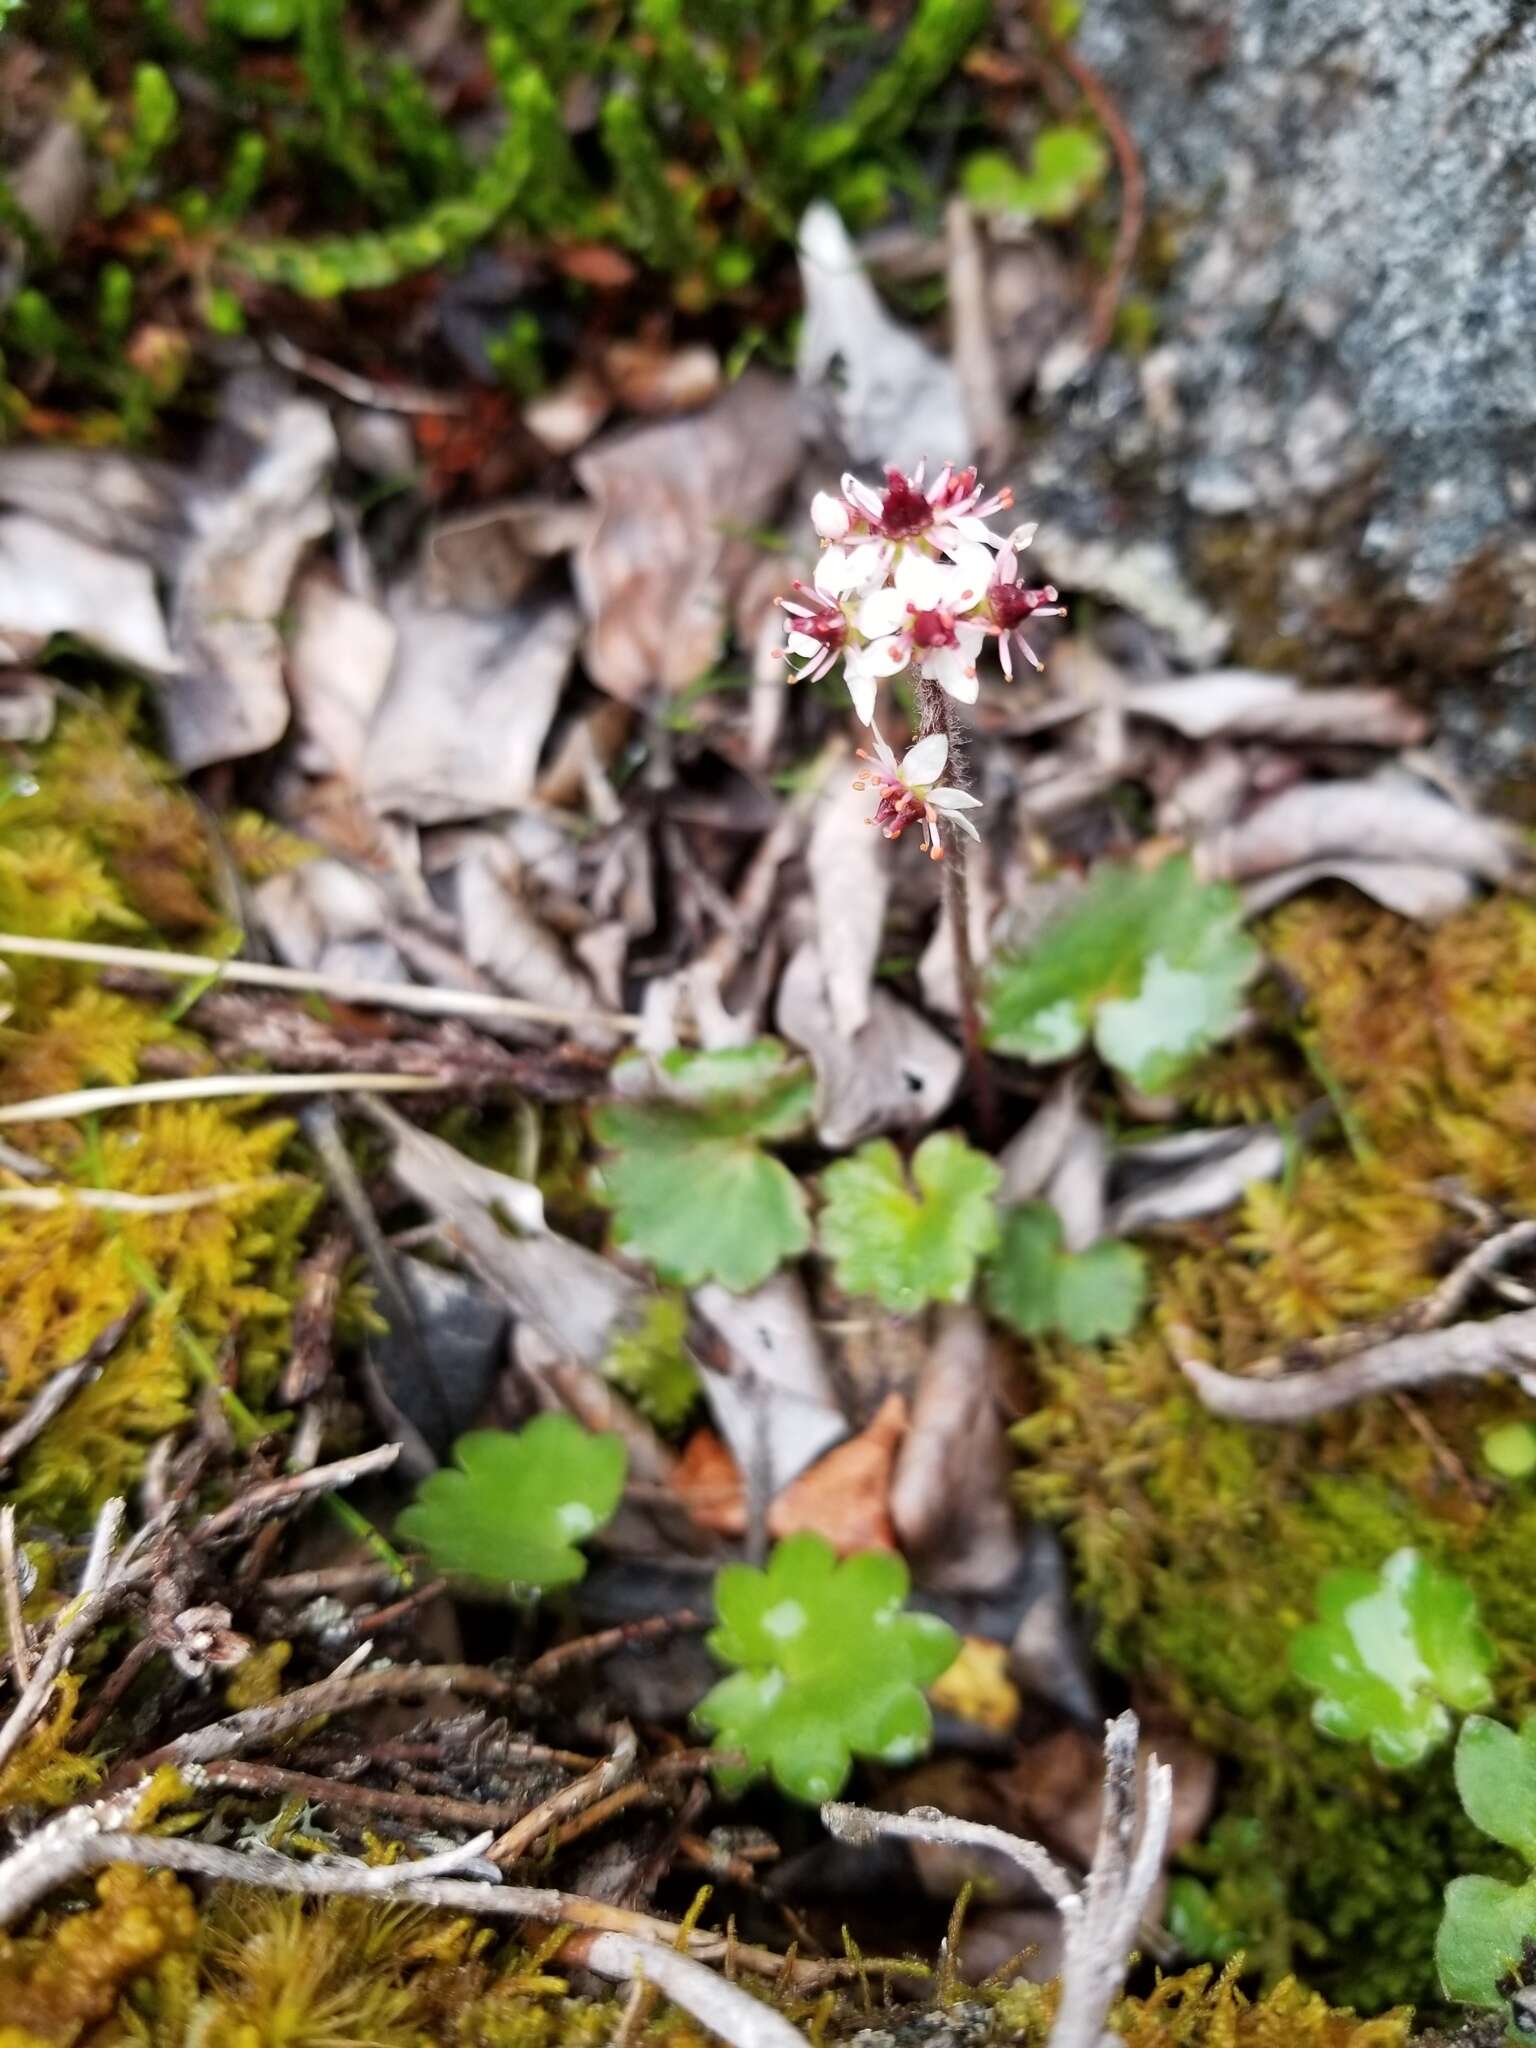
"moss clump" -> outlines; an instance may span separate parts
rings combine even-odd
[[[1208,1966],[1161,1980],[1147,1996],[1121,1998],[1110,2015],[1111,2027],[1130,2048],[1405,2048],[1412,2014],[1402,2009],[1368,2021],[1329,2006],[1325,2000],[1288,1978],[1257,2000],[1249,1999],[1237,1985],[1237,1963],[1215,1977]],[[1056,1986],[1020,1985],[1003,1994],[997,2010],[1018,2048],[1044,2048],[1056,2003]]]
[[[1109,1352],[1037,1349],[1041,1403],[1019,1430],[1026,1507],[1063,1524],[1105,1656],[1171,1700],[1203,1740],[1239,1765],[1230,1815],[1251,1820],[1288,1892],[1286,1918],[1227,1871],[1231,1923],[1255,1933],[1271,1958],[1310,1957],[1309,1976],[1331,1994],[1364,2008],[1433,1997],[1430,1956],[1443,1883],[1460,1869],[1490,1867],[1457,1808],[1444,1757],[1413,1776],[1390,1776],[1311,1730],[1306,1696],[1288,1677],[1287,1652],[1323,1573],[1413,1545],[1470,1584],[1499,1650],[1499,1711],[1515,1716],[1530,1704],[1536,1607],[1526,1560],[1536,1539],[1536,1500],[1526,1488],[1472,1483],[1482,1431],[1520,1415],[1524,1399],[1505,1383],[1426,1390],[1407,1406],[1375,1400],[1300,1430],[1250,1428],[1210,1416],[1187,1385],[1158,1326],[1194,1331],[1215,1361],[1232,1370],[1285,1343],[1386,1313],[1427,1291],[1465,1243],[1466,1220],[1446,1198],[1445,1179],[1518,1210],[1536,1204],[1536,1090],[1522,1053],[1536,1031],[1536,909],[1498,897],[1426,932],[1342,894],[1303,902],[1271,920],[1269,951],[1304,1001],[1298,1030],[1347,1111],[1348,1131],[1312,1148],[1283,1182],[1252,1189],[1228,1222],[1195,1224],[1170,1235],[1156,1256],[1153,1327]]]
[[[295,1260],[317,1191],[282,1167],[293,1126],[226,1105],[195,1103],[139,1108],[100,1125],[68,1120],[25,1125],[16,1132],[62,1198],[56,1207],[0,1206],[0,1421],[14,1420],[56,1369],[77,1357],[144,1291],[154,1299],[93,1381],[80,1390],[24,1456],[15,1482],[18,1505],[57,1526],[75,1527],[136,1478],[150,1442],[183,1419],[193,1386],[229,1350],[245,1390],[259,1402],[274,1381],[286,1349]],[[66,713],[51,741],[15,762],[0,813],[0,914],[9,928],[30,935],[223,941],[207,833],[195,805],[168,784],[115,718],[86,709]],[[140,1077],[147,1054],[171,1054],[192,1070],[207,1057],[196,1037],[176,1027],[159,1003],[98,987],[94,970],[18,958],[12,966],[12,1010],[0,1033],[0,1099],[15,1100]],[[85,1208],[72,1196],[83,1187],[151,1197],[236,1187],[199,1206],[149,1215]]]

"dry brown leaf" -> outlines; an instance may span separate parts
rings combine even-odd
[[[369,726],[384,695],[395,653],[397,630],[386,612],[341,588],[330,575],[314,569],[301,578],[294,601],[294,621],[287,666],[289,687],[303,740],[299,761],[307,773],[335,774],[355,782],[361,771]]]
[[[575,656],[581,625],[573,606],[563,603],[496,616],[428,606],[402,591],[391,605],[399,636],[390,684],[371,725],[362,767],[364,793],[377,809],[427,823],[477,818],[525,804],[535,788],[539,758]]]
[[[1325,743],[1394,748],[1417,745],[1426,735],[1427,721],[1423,713],[1386,688],[1306,689],[1294,679],[1239,669],[1220,669],[1189,677],[1132,685],[1122,693],[1123,708],[1131,715],[1150,718],[1174,728],[1189,739],[1260,738],[1289,743]]]
[[[1264,1125],[1192,1133],[1188,1136],[1203,1141],[1198,1149],[1184,1149],[1159,1161],[1157,1146],[1126,1146],[1118,1154],[1117,1165],[1133,1165],[1144,1177],[1149,1166],[1153,1171],[1115,1201],[1107,1218],[1110,1233],[1122,1236],[1158,1224],[1179,1222],[1220,1212],[1241,1198],[1249,1186],[1277,1178],[1284,1168],[1288,1143],[1272,1126]]]
[[[1465,906],[1474,894],[1474,884],[1467,873],[1456,868],[1423,862],[1330,858],[1281,869],[1247,884],[1242,891],[1246,912],[1253,917],[1320,881],[1342,881],[1398,915],[1426,922],[1437,922]]]
[[[805,1530],[820,1534],[843,1556],[870,1549],[896,1549],[896,1535],[890,1514],[889,1495],[896,1455],[907,1428],[907,1407],[900,1394],[890,1394],[865,1429],[827,1454],[773,1500],[768,1513],[768,1532],[777,1540]]]
[[[117,552],[19,511],[0,517],[0,660],[24,661],[36,656],[54,633],[69,633],[114,659],[159,676],[170,675],[179,664],[169,641],[150,567],[137,557]]]
[[[523,408],[524,425],[553,454],[568,455],[585,446],[593,438],[611,409],[611,398],[602,381],[589,371],[577,367],[557,386],[529,401]]]
[[[837,1028],[827,996],[821,958],[814,943],[802,945],[785,971],[778,992],[776,1023],[784,1037],[810,1054],[816,1076],[815,1120],[818,1138],[828,1150],[843,1151],[880,1132],[918,1129],[940,1117],[952,1099],[964,1063],[958,1049],[913,1009],[881,987],[870,990],[868,1020],[850,1036]]]
[[[656,684],[671,691],[685,687],[711,667],[723,643],[737,561],[751,561],[750,548],[730,536],[769,517],[800,460],[794,391],[778,380],[749,372],[703,412],[611,437],[576,459],[575,474],[598,508],[598,527],[573,558],[577,589],[589,626],[585,652],[588,669],[599,686],[632,703]]]
[[[928,1697],[934,1708],[996,1733],[1007,1733],[1016,1724],[1023,1702],[1009,1675],[1007,1647],[984,1637],[965,1636],[955,1662],[929,1689]]]
[[[655,343],[622,340],[610,343],[603,356],[603,372],[621,404],[635,412],[650,414],[669,414],[697,409],[717,396],[722,386],[722,366],[717,352],[706,343],[694,343],[675,348]]]
[[[1195,850],[1197,866],[1206,878],[1243,882],[1302,864],[1325,860],[1411,862],[1456,869],[1494,883],[1509,877],[1516,859],[1507,832],[1490,819],[1476,816],[1402,775],[1369,780],[1315,781],[1294,786],[1255,809],[1245,819],[1204,839]]]
[[[1083,1868],[1091,1864],[1103,1806],[1104,1766],[1101,1737],[1079,1729],[1066,1729],[1026,1748],[1006,1778],[1018,1815],[1011,1825],[1020,1834],[1039,1837]],[[1214,1803],[1216,1784],[1215,1760],[1189,1736],[1175,1727],[1144,1726],[1137,1759],[1142,1776],[1152,1755],[1173,1770],[1173,1813],[1167,1853],[1174,1856],[1203,1833]]]
[[[868,1019],[874,969],[878,959],[892,869],[892,848],[869,823],[870,797],[853,787],[856,764],[851,755],[834,762],[823,782],[813,819],[807,855],[815,910],[815,937],[825,981],[825,993],[837,1031],[852,1036]]]
[[[947,1592],[981,1592],[1003,1585],[1019,1565],[1022,1548],[1017,1523],[1009,1502],[1009,1475],[1012,1464],[998,1412],[987,1326],[973,1309],[951,1308],[940,1311],[935,1339],[922,1370],[913,1403],[911,1424],[897,1460],[890,1492],[890,1512],[899,1541],[924,1586]]]
[[[737,1296],[712,1282],[696,1291],[692,1301],[700,1318],[725,1344],[733,1370],[728,1374],[701,1366],[706,1399],[741,1468],[752,1471],[761,1462],[769,1496],[781,1490],[848,1432],[848,1423],[837,1403],[803,1285],[796,1274],[785,1269],[752,1293]]]
[[[431,606],[451,606],[469,612],[505,612],[522,598],[544,562],[577,546],[588,537],[597,520],[592,507],[580,501],[548,497],[520,497],[436,522],[426,538],[421,561],[421,592]]]
[[[597,1008],[596,993],[588,976],[581,971],[527,900],[524,868],[509,844],[482,835],[479,844],[464,853],[455,870],[454,892],[465,958],[510,994],[574,1012]],[[611,1031],[595,1023],[578,1034],[586,1043],[608,1046],[616,1042]]]
[[[721,1535],[739,1537],[745,1533],[747,1520],[745,1488],[739,1468],[721,1438],[705,1426],[694,1431],[665,1482],[700,1526]]]

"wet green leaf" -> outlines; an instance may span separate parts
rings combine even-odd
[[[895,1313],[912,1313],[934,1301],[963,1301],[970,1292],[979,1259],[997,1242],[998,1226],[993,1200],[1001,1175],[996,1163],[952,1133],[936,1133],[919,1146],[906,1170],[895,1146],[879,1139],[827,1167],[821,1179],[826,1204],[820,1222],[821,1247],[832,1260],[838,1285],[851,1295],[872,1295]]]
[[[747,1762],[716,1772],[726,1790],[738,1790],[766,1771],[784,1793],[812,1804],[840,1792],[855,1756],[900,1767],[924,1753],[931,1738],[931,1716],[923,1693],[953,1662],[960,1640],[948,1626],[931,1615],[903,1611],[910,1583],[905,1564],[891,1552],[865,1551],[840,1562],[829,1544],[814,1534],[800,1534],[776,1545],[763,1570],[737,1564],[724,1566],[715,1579],[716,1628],[706,1640],[719,1662],[740,1667],[714,1687],[695,1712],[717,1750],[742,1752]]]
[[[1536,1935],[1536,1879],[1514,1886],[1486,1876],[1466,1876],[1453,1879],[1446,1889],[1444,1913],[1436,1938],[1436,1963],[1444,1996],[1458,2003],[1497,2008],[1506,2002],[1497,1985],[1523,1958],[1524,1943]]]
[[[1030,1202],[1012,1208],[1003,1217],[1001,1242],[987,1265],[987,1301],[994,1314],[1022,1335],[1033,1336],[1058,1331],[1076,1344],[1129,1334],[1140,1315],[1146,1292],[1145,1256],[1132,1245],[1106,1240],[1075,1254],[1063,1250],[1060,1219],[1050,1203]]]
[[[1187,859],[1179,856],[1148,873],[1126,865],[1100,868],[1083,894],[1024,952],[1000,955],[989,977],[986,1001],[989,1041],[1000,1050],[1043,1064],[1072,1056],[1092,1037],[1101,1055],[1137,1086],[1153,1093],[1167,1086],[1193,1057],[1233,1030],[1241,1013],[1243,991],[1261,963],[1260,951],[1242,929],[1242,901],[1228,885],[1200,883]]]
[[[455,1466],[436,1471],[421,1483],[414,1502],[398,1517],[397,1534],[405,1541],[422,1546],[436,1569],[496,1586],[542,1589],[571,1583],[583,1577],[587,1563],[578,1545],[601,1529],[617,1510],[628,1460],[619,1436],[592,1433],[564,1414],[545,1414],[517,1432],[486,1430],[465,1435],[454,1447]]]
[[[1291,1643],[1293,1674],[1318,1693],[1312,1720],[1321,1731],[1345,1741],[1366,1741],[1376,1762],[1391,1769],[1416,1765],[1449,1737],[1452,1709],[1466,1712],[1489,1703],[1492,1647],[1480,1625],[1474,1595],[1460,1579],[1429,1564],[1410,1548],[1395,1552],[1376,1573],[1352,1568],[1327,1575],[1318,1589],[1319,1621],[1299,1630]]]
[[[618,1086],[645,1084],[644,1097],[606,1104],[593,1115],[594,1130],[610,1154],[603,1177],[621,1248],[680,1286],[695,1286],[712,1279],[737,1292],[750,1291],[810,1244],[806,1196],[792,1173],[763,1149],[765,1142],[795,1136],[808,1126],[814,1091],[809,1070],[771,1040],[735,1051],[668,1054],[653,1071],[645,1061],[620,1062],[614,1074]]]
[[[1454,1757],[1455,1782],[1464,1810],[1475,1825],[1491,1838],[1516,1850],[1528,1864],[1536,1866],[1536,1715],[1525,1719],[1518,1732],[1476,1713],[1463,1722]]]

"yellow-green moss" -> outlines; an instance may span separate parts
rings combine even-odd
[[[1524,1412],[1526,1398],[1506,1382],[1427,1390],[1405,1405],[1373,1400],[1302,1430],[1246,1427],[1210,1416],[1189,1389],[1161,1333],[1175,1324],[1195,1333],[1210,1358],[1232,1370],[1287,1342],[1379,1316],[1426,1292],[1465,1241],[1466,1219],[1447,1199],[1444,1178],[1517,1211],[1536,1205],[1536,1093],[1527,1050],[1536,1039],[1536,908],[1499,897],[1426,932],[1343,894],[1300,902],[1270,922],[1270,952],[1307,1000],[1299,1028],[1348,1110],[1349,1131],[1315,1142],[1284,1180],[1252,1189],[1230,1218],[1174,1231],[1155,1249],[1154,1314],[1135,1339],[1107,1351],[1037,1350],[1039,1404],[1018,1430],[1025,1506],[1063,1525],[1104,1655],[1185,1714],[1199,1737],[1239,1766],[1227,1812],[1252,1819],[1288,1889],[1289,1923],[1276,1925],[1273,1898],[1251,1902],[1269,1955],[1297,1956],[1324,1990],[1365,2008],[1432,1997],[1431,1947],[1444,1881],[1459,1869],[1494,1867],[1458,1812],[1444,1756],[1416,1776],[1392,1777],[1311,1729],[1307,1696],[1288,1677],[1288,1646],[1325,1571],[1415,1544],[1469,1582],[1499,1649],[1499,1709],[1513,1715],[1532,1703],[1536,1597],[1528,1562],[1536,1539],[1536,1491],[1482,1483],[1480,1432]]]
[[[1258,2001],[1246,1997],[1238,1985],[1235,1966],[1214,1980],[1208,1966],[1161,1980],[1147,1996],[1122,1998],[1111,2013],[1111,2026],[1130,2048],[1403,2048],[1409,2037],[1411,2014],[1401,2010],[1370,2020],[1359,2020],[1353,2012],[1336,2010],[1292,1979],[1284,1980]],[[1056,2005],[1056,1986],[1019,1985],[1002,1995],[997,2013],[1018,2048],[1044,2048]]]

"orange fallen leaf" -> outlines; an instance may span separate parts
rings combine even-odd
[[[890,1394],[865,1429],[857,1436],[831,1450],[785,1489],[769,1508],[768,1527],[775,1539],[808,1529],[823,1536],[842,1556],[870,1548],[897,1549],[889,1508],[890,1488],[896,1453],[908,1427],[908,1408],[900,1394]]]
[[[722,1439],[707,1427],[700,1427],[689,1439],[666,1483],[681,1500],[692,1518],[701,1526],[722,1535],[739,1536],[746,1532],[746,1494],[740,1471]]]

